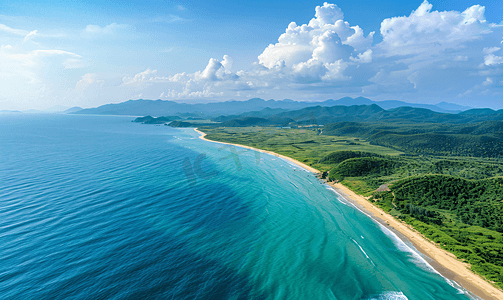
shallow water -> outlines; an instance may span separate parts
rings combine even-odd
[[[274,156],[240,148],[202,141],[193,130],[131,123],[131,117],[0,114],[0,299],[335,299],[467,299],[466,295],[433,270],[416,254],[380,225],[349,204],[310,173]]]

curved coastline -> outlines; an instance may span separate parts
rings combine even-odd
[[[362,196],[355,193],[340,183],[328,183],[337,193],[375,220],[384,225],[399,236],[400,239],[408,241],[421,253],[429,258],[428,263],[445,278],[456,281],[464,288],[482,299],[503,299],[503,291],[494,286],[478,275],[474,273],[469,269],[469,265],[457,259],[453,254],[442,249],[426,238],[410,226],[397,220],[379,208],[373,205]],[[289,157],[272,152],[248,146],[237,144],[215,141],[204,138],[207,134],[195,128],[194,130],[200,134],[199,138],[206,141],[223,144],[231,145],[273,155],[289,161],[317,175],[321,171]]]

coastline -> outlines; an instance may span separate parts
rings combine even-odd
[[[442,249],[426,238],[410,226],[397,220],[392,216],[372,204],[362,196],[355,193],[340,183],[326,183],[337,192],[337,193],[375,220],[385,226],[393,232],[398,235],[400,239],[410,242],[420,253],[427,257],[427,262],[438,272],[447,279],[453,280],[460,284],[465,289],[469,291],[476,296],[485,299],[503,299],[503,292],[469,269],[469,265],[457,259],[454,254]],[[270,151],[263,150],[248,146],[210,140],[205,138],[206,134],[196,128],[194,130],[200,134],[199,138],[206,141],[223,144],[231,145],[270,154],[287,160],[317,175],[321,171],[289,157]]]
[[[275,152],[263,150],[248,146],[237,144],[222,142],[205,139],[206,133],[199,131],[196,127],[194,130],[202,135],[199,138],[206,141],[235,146],[247,149],[255,150],[263,153],[267,153],[281,158],[289,161],[311,172],[316,173],[316,174],[320,172],[319,170],[315,169],[312,167],[298,161],[289,157],[275,153]]]

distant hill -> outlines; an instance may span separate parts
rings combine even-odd
[[[72,113],[79,114],[125,115],[143,116],[150,115],[155,117],[162,116],[171,115],[199,117],[214,118],[221,116],[238,115],[254,111],[261,111],[265,109],[297,110],[309,107],[317,106],[326,107],[340,106],[369,105],[376,104],[384,109],[389,109],[406,106],[411,107],[429,109],[436,112],[445,113],[457,113],[462,110],[450,110],[434,105],[418,104],[392,100],[386,101],[375,101],[361,97],[355,98],[345,97],[338,100],[331,99],[319,102],[284,100],[264,100],[259,98],[255,98],[244,101],[232,101],[190,104],[172,101],[156,100],[130,100],[122,103],[102,105],[96,108],[83,109]],[[248,115],[251,117],[261,117],[268,116],[263,113],[256,115]],[[443,107],[452,107],[444,103]],[[452,104],[454,108],[459,107],[454,104]]]
[[[180,117],[176,116],[171,116],[159,117],[155,118],[150,116],[146,116],[144,117],[139,117],[132,121],[133,122],[147,124],[164,124],[173,121],[182,119]]]
[[[445,102],[442,102],[435,104],[435,106],[445,110],[452,111],[465,111],[471,109],[472,109],[472,107],[464,106],[456,104]]]
[[[387,110],[390,109],[402,107],[408,107],[428,109],[434,111],[434,112],[447,113],[458,113],[462,111],[462,109],[447,109],[440,107],[437,105],[422,104],[412,103],[408,103],[403,101],[391,100],[388,100],[384,101],[379,101],[374,103],[378,105],[382,108]],[[445,107],[450,107],[447,105],[442,105]],[[454,107],[459,107],[454,104],[453,103]],[[445,104],[449,104],[451,103],[447,103]]]
[[[271,115],[267,115],[261,111],[253,113],[253,116],[270,119],[281,119],[281,125],[284,119],[292,119],[296,125],[309,124],[323,125],[336,122],[366,122],[389,121],[394,121],[426,123],[466,123],[479,121],[480,116],[464,116],[457,114],[441,113],[422,108],[404,107],[400,107],[386,110],[375,104],[369,105],[360,105],[346,106],[338,105],[329,107],[319,106],[309,107],[297,110],[291,110]],[[246,114],[229,116],[221,116],[212,120],[218,122],[222,122],[246,118],[250,114]],[[494,119],[503,119],[503,115],[499,118],[495,114]]]
[[[478,108],[476,109],[471,109],[460,113],[460,115],[488,115],[497,114],[498,112],[492,109],[488,108]]]
[[[71,108],[70,108],[62,112],[65,113],[74,113],[83,109],[83,108],[76,106]]]
[[[406,123],[395,120],[390,121],[364,122],[342,122],[327,124],[323,129],[323,135],[346,136],[364,138],[372,144],[393,148],[411,154],[455,156],[499,157],[503,157],[503,121],[488,121],[477,123],[460,124],[446,123]]]
[[[15,110],[1,110],[0,113],[22,113],[21,111]]]

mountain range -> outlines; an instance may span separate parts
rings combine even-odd
[[[436,105],[409,103],[395,100],[379,101],[375,101],[362,97],[355,98],[345,97],[338,100],[331,99],[320,102],[294,101],[289,99],[281,100],[264,100],[259,98],[255,98],[244,101],[233,101],[190,104],[164,100],[130,100],[125,102],[114,104],[107,104],[94,108],[84,109],[73,112],[75,114],[127,115],[138,116],[143,116],[150,115],[155,117],[157,116],[176,115],[184,117],[199,117],[214,118],[224,115],[236,115],[254,111],[260,111],[267,108],[271,109],[292,110],[296,110],[316,106],[328,107],[337,106],[368,105],[375,104],[384,109],[389,109],[406,106],[411,107],[428,109],[440,113],[458,113],[471,108],[455,104],[442,102]]]

